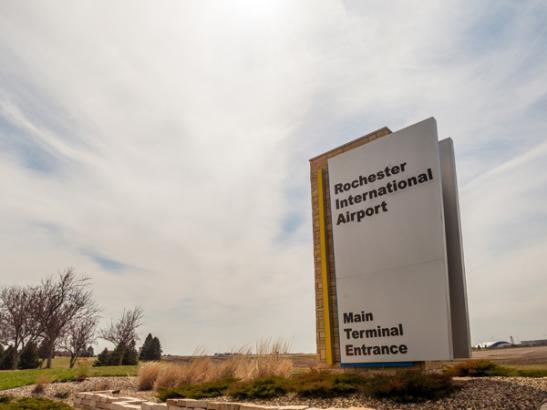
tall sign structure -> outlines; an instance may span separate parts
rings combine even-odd
[[[385,128],[351,142],[310,160],[311,171],[314,229],[317,341],[319,357],[328,364],[339,364],[343,367],[385,365],[406,365],[418,362],[451,359],[455,357],[468,357],[470,346],[465,281],[453,146],[450,139],[438,142],[436,122],[431,118],[394,133]]]

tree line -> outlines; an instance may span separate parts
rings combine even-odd
[[[116,347],[111,353],[106,349],[98,356],[97,365],[119,365],[139,360],[159,360],[161,356],[161,345],[158,339],[149,334],[139,354],[136,350],[137,330],[142,324],[143,310],[138,306],[132,309],[125,309],[119,319],[112,322],[106,329],[98,330],[99,310],[90,289],[89,278],[77,276],[73,269],[68,269],[59,275],[48,277],[35,286],[12,286],[0,288],[0,368],[10,369],[37,367],[35,358],[40,357],[45,360],[47,368],[51,368],[52,360],[57,352],[62,352],[70,356],[69,366],[73,368],[79,357],[93,355],[92,346],[99,337],[110,342]]]

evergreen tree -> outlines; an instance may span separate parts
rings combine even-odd
[[[152,340],[151,347],[151,351],[150,360],[159,361],[161,360],[162,351],[161,344],[158,338],[154,337]]]
[[[139,360],[145,361],[152,360],[154,360],[150,358],[152,351],[152,344],[153,338],[151,334],[152,333],[149,333],[146,338],[140,350]]]
[[[86,357],[93,357],[95,355],[93,346],[90,345],[86,350]]]
[[[35,344],[31,342],[23,349],[19,358],[18,367],[20,369],[34,369],[39,367],[41,363],[40,358],[38,354],[38,350]]]
[[[112,351],[109,351],[105,348],[97,357],[97,359],[93,365],[94,366],[107,366],[128,365],[134,365],[138,364],[138,359],[139,355],[136,349],[136,345],[134,340],[130,342],[129,346],[125,347],[125,348],[119,345]]]
[[[1,343],[0,346],[0,362],[4,354],[5,350],[3,345]]]
[[[124,352],[124,356],[122,360],[122,364],[125,365],[134,365],[138,364],[138,353],[136,349],[136,344],[134,340],[133,339],[127,348],[126,348]]]
[[[99,366],[108,366],[111,364],[110,360],[111,360],[112,353],[107,350],[107,348],[105,348],[97,357],[97,359],[93,365],[94,366],[98,367]]]
[[[5,350],[3,355],[0,359],[0,370],[9,370],[14,368],[14,363],[16,359],[16,353],[15,348],[11,345],[10,344],[6,350]]]

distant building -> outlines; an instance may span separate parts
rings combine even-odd
[[[506,341],[493,341],[489,342],[486,342],[480,343],[472,347],[476,348],[493,349],[501,348],[505,348],[513,346],[512,344]]]

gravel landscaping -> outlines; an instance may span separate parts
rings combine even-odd
[[[355,395],[343,398],[323,399],[303,399],[287,396],[271,400],[260,401],[260,403],[273,405],[290,404],[303,404],[313,407],[325,408],[332,407],[372,407],[378,409],[472,409],[513,410],[524,409],[537,410],[543,401],[547,399],[547,378],[495,377],[486,377],[482,378],[454,378],[459,387],[458,391],[452,395],[439,401],[416,404],[402,404]],[[100,377],[89,379],[83,382],[53,383],[45,387],[44,397],[54,398],[68,394],[64,401],[71,403],[74,393],[84,391],[95,391],[109,389],[121,390],[120,394],[149,399],[154,399],[154,392],[137,392],[136,387],[136,377]],[[31,396],[34,386],[26,386],[0,392],[0,394],[19,396]]]

